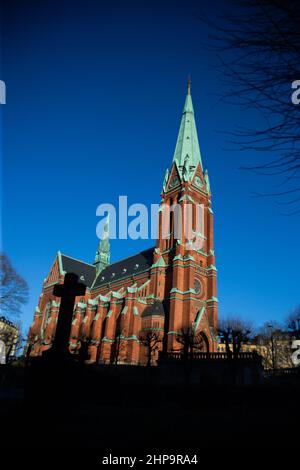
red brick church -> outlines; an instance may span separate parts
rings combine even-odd
[[[94,263],[89,264],[58,252],[43,286],[30,331],[33,355],[39,355],[45,350],[50,348],[55,334],[60,299],[52,294],[54,284],[63,283],[65,274],[71,272],[77,274],[80,282],[86,285],[86,296],[76,298],[70,340],[70,352],[78,353],[82,340],[88,341],[89,362],[110,363],[118,341],[118,363],[145,364],[146,352],[140,338],[145,331],[156,331],[164,338],[159,347],[169,351],[182,349],[177,337],[183,328],[190,327],[203,338],[202,351],[215,351],[214,331],[217,325],[218,301],[216,295],[216,274],[213,233],[213,213],[211,205],[211,193],[208,172],[203,170],[189,83],[171,169],[166,172],[161,195],[156,246],[110,265],[110,249],[108,233],[108,225],[99,245]],[[184,221],[180,235],[176,234],[176,212],[172,207],[182,208],[187,204],[191,210],[182,212]],[[197,222],[197,208],[202,205],[202,225],[200,231]],[[166,237],[166,225],[169,229]]]

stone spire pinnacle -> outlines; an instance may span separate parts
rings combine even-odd
[[[110,264],[110,254],[109,231],[109,216],[108,214],[104,227],[102,237],[99,243],[95,258],[94,264],[96,267],[97,275],[105,268]]]
[[[187,94],[182,115],[180,127],[173,159],[177,167],[181,179],[191,180],[199,163],[202,171],[203,170],[199,145],[191,94],[191,81],[189,77],[187,88]],[[188,167],[186,166],[188,161]]]

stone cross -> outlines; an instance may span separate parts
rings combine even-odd
[[[55,285],[53,291],[53,295],[61,298],[60,307],[57,322],[57,326],[52,348],[51,347],[52,352],[59,353],[69,354],[69,343],[72,324],[75,300],[75,296],[85,295],[86,287],[83,283],[78,283],[78,276],[73,273],[66,273],[64,280],[64,284]]]

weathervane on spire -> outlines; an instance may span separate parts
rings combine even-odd
[[[191,75],[188,75],[187,86],[187,92],[190,96],[191,92]]]

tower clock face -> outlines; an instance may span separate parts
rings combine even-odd
[[[173,176],[170,181],[170,188],[172,188],[178,185],[179,184],[179,180],[177,176]]]
[[[202,188],[203,186],[203,184],[199,176],[196,176],[194,181],[196,186],[199,188]]]

